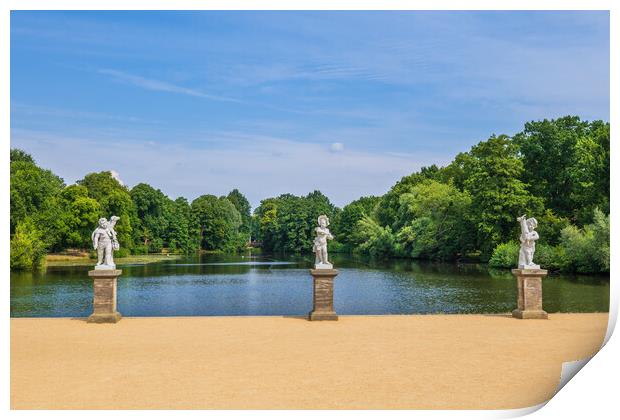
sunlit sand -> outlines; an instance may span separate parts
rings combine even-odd
[[[11,319],[11,408],[16,409],[379,409],[508,409],[536,405],[552,397],[559,381],[562,362],[584,358],[596,352],[601,345],[606,330],[608,313],[594,314],[549,314],[549,320],[518,320],[505,315],[448,315],[342,316],[338,322],[311,322],[296,317],[213,317],[123,318],[119,324],[88,324],[81,319]]]

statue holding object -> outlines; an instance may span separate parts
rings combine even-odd
[[[116,223],[120,218],[116,216],[112,216],[109,221],[105,218],[99,219],[98,226],[92,233],[93,248],[97,251],[98,260],[94,270],[112,270],[117,269],[113,260],[113,251],[120,249],[114,228]]]
[[[537,227],[537,221],[534,217],[527,219],[525,215],[517,218],[517,220],[520,224],[521,230],[520,240],[521,244],[519,254],[518,269],[540,269],[540,265],[534,263],[533,260],[535,249],[535,241],[539,239],[539,235],[535,230]]]
[[[329,224],[329,218],[325,215],[320,215],[318,218],[318,222],[319,226],[315,228],[316,236],[314,240],[313,250],[315,253],[315,269],[332,269],[333,265],[328,261],[327,240],[335,239],[327,227]]]

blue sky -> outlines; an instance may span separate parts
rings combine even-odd
[[[113,170],[128,187],[145,181],[172,197],[183,196],[191,200],[204,193],[220,195],[238,187],[255,207],[264,198],[288,192],[302,195],[319,188],[339,207],[363,195],[382,194],[401,177],[429,164],[448,164],[454,156],[493,134],[520,132],[525,121],[573,114],[588,120],[609,120],[609,16],[607,12],[163,12],[16,12],[11,14],[11,145],[30,152],[41,166],[51,169],[70,184],[92,171]]]

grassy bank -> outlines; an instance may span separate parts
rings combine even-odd
[[[46,256],[45,264],[49,267],[60,266],[84,266],[96,264],[96,259],[92,258],[88,255],[76,255],[54,254],[50,254]],[[116,265],[131,264],[146,264],[168,260],[174,260],[180,258],[182,255],[164,254],[149,254],[145,255],[134,255],[126,257],[114,258]]]

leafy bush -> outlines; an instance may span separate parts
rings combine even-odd
[[[594,209],[594,222],[581,229],[571,225],[563,229],[561,235],[561,245],[564,249],[565,253],[565,257],[562,266],[562,270],[584,273],[608,272],[610,267],[609,216],[604,215],[600,210]]]
[[[553,270],[560,270],[565,264],[566,257],[564,248],[559,245],[554,246],[541,244],[536,246],[536,251],[534,257],[534,262],[540,265],[542,269]]]
[[[118,251],[114,251],[114,257],[117,258],[121,258],[129,256],[131,253],[129,249],[125,247],[121,247]]]
[[[337,240],[333,240],[328,242],[328,249],[330,253],[346,253],[350,252],[350,246],[347,244],[342,243]]]
[[[518,265],[518,260],[520,245],[515,242],[511,242],[503,243],[496,246],[489,261],[489,266],[493,267],[502,268],[516,268]]]
[[[13,270],[32,270],[40,268],[43,264],[46,253],[46,247],[42,240],[42,234],[31,219],[27,218],[17,224],[15,232],[10,242],[10,268]]]
[[[137,245],[133,247],[132,252],[135,255],[143,255],[148,254],[149,250],[149,246],[147,245]],[[118,256],[118,252],[116,252],[117,257]]]
[[[370,217],[364,216],[357,224],[357,229],[354,235],[354,239],[358,245],[354,251],[367,254],[373,257],[389,257],[395,253],[395,239],[390,227],[383,227]]]

